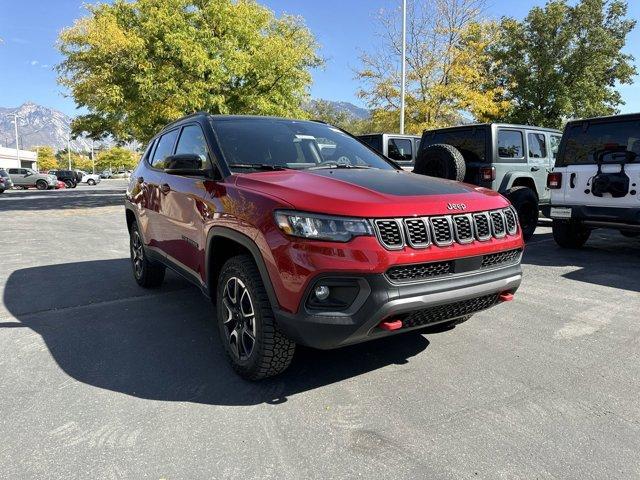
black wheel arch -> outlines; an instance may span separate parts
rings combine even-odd
[[[216,289],[218,277],[224,264],[227,259],[239,254],[248,253],[253,259],[258,269],[261,278],[269,299],[273,308],[279,308],[279,303],[265,263],[261,253],[257,245],[251,238],[236,230],[227,227],[215,226],[209,230],[207,237],[205,257],[206,279],[206,287],[210,297],[215,304],[216,298]],[[217,260],[218,256],[215,252],[223,252]]]

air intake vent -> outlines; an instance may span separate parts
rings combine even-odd
[[[501,211],[494,211],[490,212],[492,231],[493,235],[497,238],[503,238],[506,234],[506,230],[505,221],[503,215]]]
[[[459,243],[463,244],[472,242],[474,239],[474,233],[472,219],[471,215],[458,215],[453,217],[453,224],[455,233],[456,241]]]
[[[420,218],[404,219],[404,221],[409,245],[415,248],[426,248],[430,243],[429,229],[424,219]]]
[[[419,264],[395,266],[390,268],[386,273],[387,277],[394,282],[400,283],[407,282],[414,282],[434,278],[453,273],[453,261],[446,261],[444,262],[436,262]]]
[[[451,222],[450,217],[431,217],[430,219],[432,230],[432,237],[435,244],[439,246],[445,246],[453,244],[453,235]]]
[[[375,224],[380,242],[388,249],[401,249],[404,245],[402,234],[399,222],[394,219],[389,219],[385,220],[375,220]]]

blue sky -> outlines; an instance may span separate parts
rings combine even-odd
[[[74,115],[75,107],[73,100],[65,97],[61,88],[56,84],[56,75],[52,68],[60,59],[55,46],[58,32],[84,14],[81,0],[0,0],[0,37],[5,41],[0,46],[0,106],[14,107],[28,100],[61,110],[68,114]],[[322,46],[322,54],[327,60],[325,69],[314,72],[314,81],[311,91],[312,97],[349,101],[361,105],[355,94],[359,85],[354,79],[353,69],[357,67],[359,53],[376,45],[374,14],[381,8],[391,8],[401,0],[262,0],[261,2],[279,14],[283,12],[302,15]],[[533,5],[544,5],[544,0],[489,0],[488,15],[497,18],[504,15],[522,18]],[[627,104],[622,107],[623,111],[640,111],[640,77],[635,85],[621,87],[621,91]],[[640,66],[640,26],[630,36],[627,49],[636,57],[636,61]],[[640,19],[640,2],[631,0],[629,12],[631,18]]]

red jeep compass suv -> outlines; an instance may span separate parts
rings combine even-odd
[[[297,343],[325,350],[441,323],[459,323],[474,313],[511,299],[520,283],[523,242],[515,212],[506,199],[489,189],[407,173],[341,129],[319,122],[262,117],[196,114],[167,125],[150,143],[131,178],[126,197],[126,219],[130,234],[131,260],[135,279],[142,287],[159,287],[167,266],[195,283],[216,305],[220,336],[231,364],[243,378],[258,379],[277,374],[289,365]]]

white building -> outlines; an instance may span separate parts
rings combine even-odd
[[[32,151],[23,150],[19,150],[19,159],[18,157],[18,153],[15,148],[0,147],[0,168],[8,169],[9,168],[31,168],[37,171],[37,153]]]

